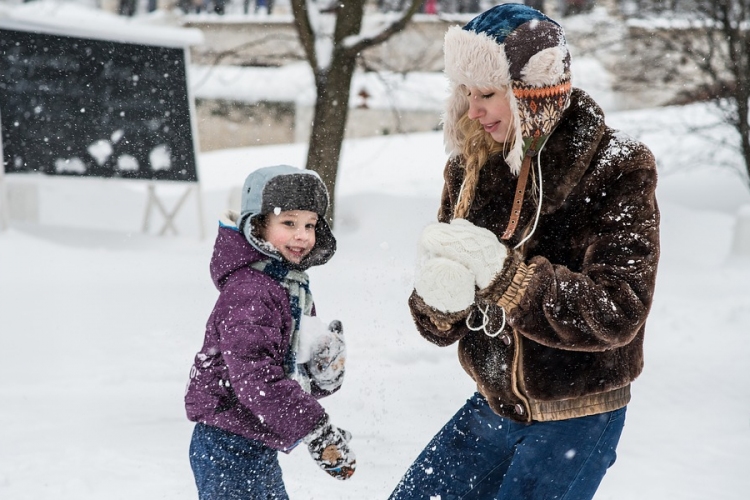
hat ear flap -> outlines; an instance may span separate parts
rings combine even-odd
[[[558,46],[545,49],[533,55],[529,60],[521,71],[523,83],[537,87],[544,87],[558,84],[566,75],[566,60],[569,56],[566,48]]]
[[[518,107],[518,102],[513,91],[513,87],[507,87],[507,97],[512,117],[512,127],[511,125],[512,140],[511,149],[506,153],[504,157],[511,171],[514,175],[518,175],[520,171],[524,154],[523,149],[523,137],[520,113]]]
[[[446,108],[444,112],[442,122],[443,122],[444,142],[447,154],[451,157],[457,156],[461,151],[461,146],[465,139],[464,134],[458,127],[459,120],[467,113],[469,106],[465,88],[461,85],[451,81],[451,92],[446,102]]]

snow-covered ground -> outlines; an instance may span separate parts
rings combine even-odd
[[[0,498],[12,500],[152,499],[196,498],[186,453],[192,426],[184,417],[182,396],[192,358],[201,345],[204,325],[216,295],[207,274],[216,217],[250,169],[277,163],[302,164],[305,147],[300,144],[220,151],[200,156],[208,239],[199,241],[194,197],[180,212],[175,222],[182,236],[161,237],[139,233],[145,204],[144,186],[122,180],[40,179],[40,225],[15,223],[0,235],[0,342],[6,355],[0,366]],[[435,217],[444,158],[440,133],[350,141],[345,146],[338,191],[337,234],[340,250],[328,265],[310,271],[320,317],[343,320],[350,349],[348,378],[341,392],[324,401],[335,422],[352,431],[360,468],[351,482],[337,482],[318,471],[303,449],[281,457],[288,489],[293,499],[384,499],[426,442],[473,391],[472,383],[459,367],[453,347],[439,349],[418,337],[405,304],[412,287],[415,240],[421,228]],[[680,171],[665,151],[658,193],[662,212],[662,255],[655,303],[648,323],[645,372],[636,382],[617,463],[603,481],[598,500],[745,499],[750,491],[750,378],[745,365],[750,356],[747,328],[750,323],[750,256],[731,252],[737,213],[750,203],[750,194],[733,173],[708,166]],[[614,115],[612,121],[655,120],[682,110],[643,112],[642,116]],[[651,139],[655,152],[671,135],[665,132]],[[686,147],[697,142],[684,135],[678,140]]]
[[[252,168],[281,163],[303,166],[306,145],[296,144],[201,153],[199,164],[207,239],[199,240],[197,199],[191,196],[174,221],[180,235],[154,236],[161,222],[157,216],[148,235],[140,232],[147,198],[144,183],[115,180],[8,176],[10,186],[31,182],[39,191],[39,224],[15,222],[0,235],[0,345],[6,354],[0,365],[0,496],[6,500],[197,499],[187,456],[192,424],[185,419],[182,398],[192,358],[201,345],[205,323],[217,294],[209,279],[208,265],[218,217]],[[750,194],[743,179],[726,166],[739,167],[737,153],[716,146],[716,140],[732,136],[727,128],[718,128],[714,136],[696,135],[688,124],[714,120],[710,106],[695,106],[610,114],[609,122],[644,140],[658,156],[660,174],[658,197],[662,213],[662,255],[654,304],[647,326],[645,371],[635,384],[617,462],[604,479],[597,500],[742,500],[750,497],[750,377],[745,364],[750,357],[750,249],[732,250],[738,226],[747,221]],[[328,265],[310,271],[319,316],[343,321],[349,348],[348,377],[341,391],[323,402],[337,424],[352,431],[359,467],[351,482],[337,482],[321,472],[302,448],[280,458],[292,500],[376,500],[385,499],[422,447],[474,390],[471,382],[458,365],[454,347],[438,348],[418,337],[405,304],[412,287],[416,236],[435,217],[445,157],[439,132],[349,141],[345,144],[337,191],[336,234],[340,249]],[[169,202],[175,202],[182,188],[164,184],[158,191]]]

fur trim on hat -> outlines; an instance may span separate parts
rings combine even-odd
[[[562,28],[555,22],[536,10],[518,4],[502,4],[482,13],[464,27],[455,26],[448,29],[444,38],[445,72],[450,82],[450,91],[442,119],[446,152],[451,158],[461,154],[465,138],[457,124],[469,109],[467,86],[487,90],[505,89],[513,117],[511,127],[514,142],[504,157],[512,172],[518,175],[526,149],[534,142],[536,148],[528,154],[536,154],[553,129],[567,103],[570,92],[570,58]],[[530,93],[528,89],[540,91]]]
[[[460,119],[469,110],[469,104],[467,87],[476,87],[484,89],[506,89],[513,118],[511,129],[513,135],[513,148],[508,152],[507,161],[513,173],[517,175],[521,167],[523,142],[521,134],[521,126],[516,100],[513,94],[510,74],[504,46],[496,43],[495,39],[484,33],[478,34],[456,26],[449,28],[445,36],[445,71],[451,83],[451,93],[446,103],[446,109],[442,118],[446,153],[452,157],[459,155],[465,138],[457,126]]]
[[[510,86],[511,80],[508,63],[503,44],[496,43],[495,39],[485,33],[479,33],[464,30],[458,26],[452,26],[446,33],[444,41],[445,45],[445,71],[450,81],[468,86],[499,88]]]
[[[568,56],[568,49],[562,46],[557,46],[542,50],[542,51],[532,56],[522,70],[523,81],[528,84],[537,87],[544,87],[558,84],[564,79],[566,71],[566,66],[565,61]]]

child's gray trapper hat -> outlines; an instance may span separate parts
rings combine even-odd
[[[319,216],[315,231],[316,241],[312,250],[296,267],[304,269],[309,267],[326,263],[336,251],[336,241],[325,218],[329,202],[328,190],[316,172],[297,168],[287,165],[278,165],[260,168],[249,174],[244,182],[241,201],[241,209],[238,227],[252,245],[261,252],[275,258],[280,256],[276,253],[272,252],[253,235],[253,221],[256,216],[292,210],[304,210],[314,212]]]

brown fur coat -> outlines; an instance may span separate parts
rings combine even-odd
[[[659,214],[655,196],[657,176],[654,158],[645,146],[605,125],[602,109],[582,91],[575,88],[568,108],[541,154],[543,202],[537,228],[529,240],[513,252],[502,273],[484,294],[493,300],[489,314],[496,329],[502,323],[502,310],[494,304],[506,292],[514,275],[526,277],[525,292],[517,294],[503,334],[494,338],[468,329],[463,317],[446,330],[435,327],[433,310],[414,293],[408,302],[420,334],[440,346],[459,342],[459,359],[497,414],[523,421],[561,419],[600,413],[624,406],[630,400],[629,385],[642,371],[644,327],[653,297],[659,253]],[[516,181],[501,155],[495,155],[481,170],[475,197],[466,219],[501,236],[508,222]],[[438,220],[449,222],[464,175],[460,157],[451,159],[444,170],[445,183]],[[537,208],[534,177],[530,177],[516,233],[507,244],[513,248],[532,228]],[[531,172],[535,175],[538,167],[534,161]]]

